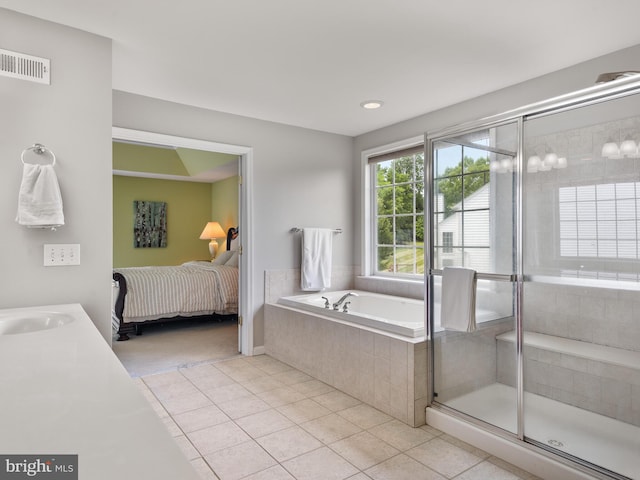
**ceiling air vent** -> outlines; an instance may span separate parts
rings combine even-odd
[[[50,85],[50,60],[11,51],[0,49],[0,76],[5,76]]]

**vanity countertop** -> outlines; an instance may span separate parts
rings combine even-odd
[[[165,480],[197,480],[197,474],[166,428],[79,304],[0,310],[0,322],[9,314],[29,314],[35,312],[59,312],[74,317],[73,321],[58,328],[17,334],[0,334],[0,454],[41,455],[78,454],[78,478],[85,480],[144,479]]]

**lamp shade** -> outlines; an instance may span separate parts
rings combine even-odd
[[[202,240],[208,240],[225,237],[226,234],[218,222],[208,222],[206,225],[199,238]]]
[[[217,257],[218,245],[216,238],[222,238],[226,235],[224,231],[218,222],[208,222],[206,225],[199,238],[203,240],[210,240],[209,246],[209,250],[212,257],[213,258]]]

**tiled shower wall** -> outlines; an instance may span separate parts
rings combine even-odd
[[[619,141],[629,136],[636,138],[640,133],[640,117],[632,117],[561,131],[563,114],[531,121],[534,131],[544,128],[554,133],[529,136],[525,125],[525,157],[534,154],[542,155],[549,150],[567,158],[567,168],[525,174],[524,191],[524,253],[526,274],[560,276],[565,277],[564,285],[536,283],[526,283],[524,292],[525,310],[524,329],[531,331],[629,350],[640,351],[640,295],[637,290],[616,289],[616,276],[636,284],[640,278],[639,262],[638,258],[572,257],[567,253],[563,257],[560,250],[559,201],[559,188],[621,183],[640,186],[640,158],[603,159],[601,153],[602,145],[609,140]],[[619,104],[613,102],[609,105],[598,105],[596,113],[615,118]],[[600,232],[597,238],[615,238],[615,224],[608,224],[609,232]],[[570,286],[572,277],[594,282],[598,287],[579,286],[580,279]],[[567,121],[584,122],[588,116],[577,111]],[[637,231],[634,241],[638,242]]]
[[[640,330],[637,320],[640,316],[640,298],[637,292],[612,289],[526,283],[525,287],[524,330],[610,347],[614,349],[640,351]],[[616,365],[577,356],[524,346],[524,369],[525,391],[537,394],[629,423],[640,426],[640,364],[635,367]],[[515,387],[515,344],[507,342],[498,341],[498,381]]]
[[[640,295],[638,290],[617,288],[616,277],[632,282],[638,282],[638,259],[560,256],[559,187],[589,186],[617,183],[632,185],[640,180],[640,158],[604,159],[601,154],[602,145],[608,141],[619,142],[629,136],[637,141],[640,130],[640,116],[618,120],[623,100],[618,100],[607,105],[603,104],[585,109],[531,121],[531,131],[539,131],[538,135],[528,135],[525,124],[525,158],[533,154],[542,155],[549,150],[567,158],[567,168],[526,174],[524,189],[525,224],[524,249],[526,274],[564,276],[563,284],[526,283],[524,287],[524,330],[616,349],[611,352],[640,352]],[[528,391],[640,426],[640,367],[623,366],[525,346],[525,387]],[[499,381],[510,384],[514,376],[513,365],[506,360],[514,355],[514,344],[499,342]],[[563,123],[585,124],[593,113],[612,120],[568,130],[563,128]],[[587,279],[595,286],[585,286],[583,279]]]
[[[524,285],[524,330],[530,331],[628,350],[640,351],[640,294],[636,291],[628,291],[611,288],[596,288],[566,285],[555,285],[529,282]]]
[[[542,349],[524,346],[524,369],[525,391],[540,395],[571,405],[635,425],[640,426],[640,369],[620,366]],[[498,341],[498,381],[515,387],[515,365],[512,360],[515,356],[515,343]]]
[[[498,359],[496,341],[497,336],[514,328],[514,322],[512,318],[507,318],[479,326],[474,333],[446,332],[436,333],[434,347],[435,364],[434,381],[438,401],[443,402],[494,383],[497,381]],[[509,359],[512,363],[515,359]]]

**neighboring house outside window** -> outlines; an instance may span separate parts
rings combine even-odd
[[[491,190],[489,164],[489,155],[479,144],[477,149],[455,145],[437,150],[435,155],[434,202],[434,218],[435,222],[434,243],[434,268],[443,268],[447,266],[464,266],[482,272],[492,272],[492,256],[490,238],[491,227],[490,202]]]

